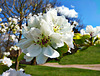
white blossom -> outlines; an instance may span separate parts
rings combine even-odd
[[[12,60],[11,62],[10,58],[5,57],[2,59],[1,60],[3,64],[8,66],[9,68],[12,64]]]
[[[85,35],[88,34],[89,36],[89,33],[85,33],[87,32],[83,29],[80,30],[81,35]]]
[[[99,39],[100,37],[100,32],[98,35]]]
[[[6,29],[4,28],[0,30],[4,33],[6,33]]]
[[[50,10],[46,13],[48,14],[44,14],[44,18],[47,23],[47,25],[52,26],[51,29],[53,29],[53,32],[57,34],[58,32],[60,34],[62,38],[61,37],[61,41],[65,42],[68,46],[69,45],[70,48],[74,48],[73,43],[73,39],[74,33],[72,31],[73,26],[72,28],[69,22],[68,24],[68,20],[66,20],[64,16],[57,16],[57,10],[53,9]],[[45,28],[44,29],[45,31]],[[56,34],[56,36],[57,36],[57,35]],[[69,42],[69,40],[70,40],[70,41]]]
[[[15,45],[14,46],[10,46],[12,47],[8,50],[15,50],[16,51],[20,49],[20,48]]]
[[[10,35],[10,39],[14,41],[16,38],[16,36],[14,35]]]
[[[17,46],[21,48],[26,55],[23,57],[27,60],[25,61],[31,61],[35,56],[36,58],[37,64],[41,64],[45,63],[49,56],[49,58],[54,58],[59,57],[59,53],[55,50],[56,48],[61,47],[64,45],[64,42],[71,48],[75,47],[73,45],[73,37],[74,33],[72,32],[72,28],[68,22],[68,20],[66,20],[64,16],[57,16],[57,10],[53,9],[52,9],[47,12],[47,13],[42,16],[43,15],[35,16],[37,15],[30,17],[28,25],[30,26],[24,26],[23,30],[22,28],[22,33],[24,37],[25,38],[21,40],[17,45]]]
[[[13,23],[17,24],[18,23],[18,19],[14,18],[12,19]]]
[[[0,13],[2,11],[1,7],[0,9]]]
[[[4,72],[3,73],[1,76],[31,76],[30,74],[26,74],[22,72],[24,71],[19,71],[21,70],[17,71],[14,69],[10,68],[10,69]]]
[[[5,25],[8,25],[6,22]]]
[[[1,21],[2,21],[1,17],[0,20]]]
[[[93,28],[91,25],[87,25],[86,30],[82,29],[81,32],[82,35],[88,34],[92,37],[93,37],[97,36],[100,32],[100,27],[98,26],[95,27],[97,28]]]
[[[6,56],[9,56],[10,54],[10,52],[4,52],[5,57]]]
[[[1,26],[4,27],[4,23],[0,23]]]
[[[9,21],[13,20],[11,19],[13,18],[9,17]]]
[[[68,52],[71,53],[71,49],[69,47]]]
[[[26,50],[26,56],[23,58],[26,58],[26,61],[29,61],[33,59],[33,57],[36,57],[37,64],[41,64],[45,63],[48,57],[53,58],[59,57],[59,53],[56,51],[50,46],[49,47],[50,43],[50,41],[49,37],[50,39],[49,35],[51,34],[45,35],[42,33],[41,33],[39,29],[35,28],[31,28],[29,32],[28,30],[25,34],[25,32],[23,33],[24,37],[25,37],[27,38],[22,40],[16,45],[18,46],[23,49],[24,49],[25,52]],[[25,31],[24,29],[23,31]]]
[[[25,69],[21,68],[19,70],[24,72],[24,70]]]

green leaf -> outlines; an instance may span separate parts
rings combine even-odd
[[[79,44],[84,44],[85,40],[90,38],[90,35],[82,35],[84,36],[80,36],[80,38],[76,38],[74,42],[76,42],[74,43],[81,45]]]
[[[21,54],[18,58],[18,61],[20,61],[24,59],[24,55],[26,54],[22,53]]]
[[[84,35],[83,34],[82,39],[86,39],[90,38],[90,35]]]
[[[77,44],[82,44],[86,41],[83,39],[75,39],[75,41],[73,41]]]
[[[79,35],[75,36],[74,35],[73,39],[81,39],[81,36],[77,36]]]
[[[72,38],[75,39],[81,39],[81,34],[79,33],[75,33],[74,37]]]
[[[67,44],[65,43],[63,44],[65,45],[56,49],[59,53],[60,55],[61,58],[65,52],[66,54],[69,48]]]

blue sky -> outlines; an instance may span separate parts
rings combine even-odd
[[[78,13],[79,17],[82,18],[83,23],[86,25],[92,25],[93,27],[98,26],[100,26],[100,0],[58,0],[59,3],[60,1],[62,6],[63,5],[71,9],[72,9],[71,6],[72,5],[76,7],[74,8]]]

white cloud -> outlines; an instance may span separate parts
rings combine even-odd
[[[57,9],[60,14],[65,16],[69,18],[77,18],[78,17],[78,13],[73,9],[69,9],[68,7],[62,6],[61,7],[57,7]]]
[[[75,6],[73,5],[71,5],[71,8],[75,8]]]

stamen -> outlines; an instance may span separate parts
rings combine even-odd
[[[42,38],[37,37],[38,39],[36,43],[37,44],[33,44],[35,45],[38,44],[43,47],[48,46],[46,45],[50,44],[50,36],[45,36],[44,34],[40,34],[42,35]],[[34,40],[33,42],[35,43]]]

